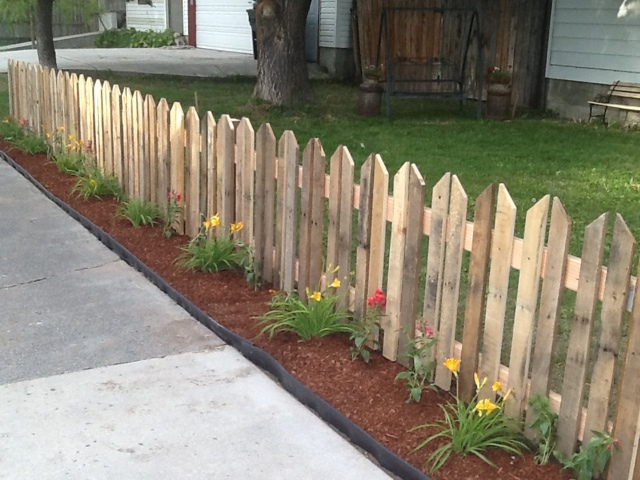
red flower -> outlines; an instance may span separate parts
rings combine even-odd
[[[425,331],[425,336],[429,338],[433,337],[434,335],[433,329],[431,327],[427,327]]]
[[[386,297],[383,291],[379,289],[377,289],[372,297],[368,298],[367,303],[369,307],[377,307],[381,309],[379,310],[384,310],[386,306]]]
[[[175,197],[177,202],[180,202],[182,199],[182,195],[181,193],[177,193]]]

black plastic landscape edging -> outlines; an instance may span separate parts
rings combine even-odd
[[[370,454],[383,468],[405,480],[432,480],[428,476],[382,445],[365,431],[294,377],[269,354],[244,338],[225,328],[215,321],[186,298],[128,250],[103,230],[50,192],[10,157],[5,152],[0,150],[0,157],[28,180],[47,197],[88,230],[124,261],[138,271],[197,320],[217,335],[226,343],[234,348],[254,364],[275,377],[285,390],[316,413],[320,418],[346,436],[350,441]]]

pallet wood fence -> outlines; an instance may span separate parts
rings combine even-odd
[[[523,240],[514,236],[516,208],[505,185],[491,186],[475,201],[474,223],[467,221],[468,197],[457,177],[448,173],[434,185],[431,208],[424,207],[425,183],[416,166],[407,162],[393,177],[393,192],[389,195],[389,174],[380,156],[372,154],[361,167],[359,184],[354,184],[355,165],[346,147],[339,147],[328,160],[319,139],[311,139],[302,149],[291,130],[277,139],[268,123],[255,132],[249,120],[234,121],[225,114],[216,120],[209,111],[201,120],[193,106],[185,112],[179,103],[172,104],[82,76],[12,61],[9,65],[10,112],[16,119],[27,119],[34,132],[42,134],[62,129],[92,145],[99,166],[119,179],[127,194],[166,205],[169,191],[182,193],[182,212],[174,226],[178,233],[196,236],[203,216],[219,213],[222,224],[219,235],[226,235],[232,222],[244,222],[243,241],[252,244],[262,280],[281,290],[304,292],[337,278],[341,281],[340,292],[357,318],[366,315],[368,297],[378,288],[386,289],[388,301],[379,341],[383,356],[393,361],[401,359],[415,335],[430,326],[438,337],[435,354],[439,365],[449,356],[463,357],[459,389],[466,398],[474,394],[474,371],[514,388],[514,401],[507,404],[507,414],[532,420],[534,414],[526,409],[528,394],[548,394],[559,417],[558,449],[567,456],[574,451],[579,440],[588,441],[592,430],[609,430],[622,442],[620,451],[614,453],[607,476],[610,480],[633,478],[640,474],[638,450],[640,406],[640,295],[635,295],[636,281],[631,269],[637,243],[621,216],[616,216],[608,265],[602,265],[608,215],[604,214],[585,229],[582,259],[567,254],[572,223],[558,198],[544,197],[528,210]],[[563,294],[568,289],[576,292],[561,394],[549,391]],[[501,365],[510,279],[513,269],[519,270],[509,365]],[[451,373],[438,365],[434,381],[443,390],[451,390]],[[589,377],[591,341],[597,335],[593,372]],[[462,279],[465,252],[469,252],[468,285]],[[459,316],[460,291],[466,291],[465,315]],[[490,388],[479,393],[482,398],[494,398]],[[629,331],[623,342],[624,319]],[[427,250],[426,266],[420,252]]]

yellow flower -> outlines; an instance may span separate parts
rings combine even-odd
[[[332,283],[329,286],[329,288],[339,288],[341,285],[341,283],[339,279],[334,279]]]
[[[211,227],[211,223],[209,219],[208,219],[203,222],[203,227],[206,229],[204,230],[209,230]]]
[[[502,391],[502,384],[498,381],[497,381],[493,384],[492,389],[493,392],[498,392]]]
[[[61,133],[65,131],[64,126],[60,126],[58,129],[59,132]]]
[[[211,225],[214,227],[220,226],[220,220],[218,214],[214,214],[210,219]]]
[[[484,387],[488,379],[485,376],[483,379],[481,383],[480,381],[477,373],[474,373],[474,379],[477,389],[480,390]]]
[[[321,292],[317,291],[316,291],[308,298],[310,298],[316,301],[320,301],[322,297],[321,294]]]
[[[7,118],[6,117],[3,121],[4,124],[9,124],[10,122],[11,121]]]
[[[69,140],[71,141],[75,140],[75,136],[73,134],[69,134],[68,137]]]
[[[455,375],[457,376],[458,371],[460,363],[460,360],[455,358],[449,358],[444,362],[444,366],[448,369]]]
[[[473,410],[478,412],[479,416],[481,416],[485,413],[489,414],[495,410],[499,408],[499,406],[487,399],[478,402]]]
[[[243,222],[238,222],[236,223],[232,223],[230,226],[231,233],[235,233],[243,229]]]
[[[96,180],[92,178],[89,182],[90,186],[95,188],[97,186],[97,182]]]

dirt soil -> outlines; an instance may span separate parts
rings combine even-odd
[[[451,399],[448,393],[425,390],[420,403],[406,404],[407,391],[403,382],[393,380],[402,369],[399,364],[388,361],[376,352],[372,353],[370,362],[351,361],[348,337],[337,335],[304,343],[291,334],[279,334],[270,341],[265,337],[259,337],[255,317],[266,312],[271,296],[267,289],[255,292],[241,275],[232,273],[209,274],[190,272],[177,267],[176,260],[188,238],[176,235],[164,239],[161,228],[132,227],[128,220],[116,218],[117,201],[110,199],[86,201],[69,194],[75,182],[74,177],[61,174],[45,155],[26,155],[0,140],[0,149],[6,152],[52,193],[98,225],[217,322],[253,342],[276,358],[289,372],[377,439],[382,444],[428,474],[424,461],[437,445],[430,445],[418,452],[411,453],[412,449],[435,430],[423,429],[410,433],[409,429],[417,425],[434,422],[443,418],[440,405]],[[536,465],[530,452],[521,457],[493,451],[487,455],[499,468],[493,468],[472,455],[462,458],[454,455],[432,478],[438,480],[485,479],[534,480],[568,480],[571,476],[557,464],[542,466]]]

